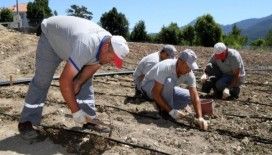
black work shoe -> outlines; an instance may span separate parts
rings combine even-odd
[[[109,133],[110,132],[110,128],[108,126],[101,124],[85,123],[87,124],[84,124],[82,128],[85,129],[91,130],[103,133]]]
[[[172,118],[169,114],[169,113],[165,111],[158,107],[157,107],[159,111],[159,115],[162,116],[160,117],[166,120],[171,120]]]
[[[38,138],[39,134],[37,132],[33,127],[31,122],[29,121],[27,121],[23,123],[20,122],[18,125],[18,129],[22,138],[26,140],[30,140]]]
[[[135,97],[138,97],[142,95],[142,92],[139,90],[135,88]]]
[[[222,99],[223,95],[223,91],[215,91],[213,95],[214,97],[214,98],[218,99]]]

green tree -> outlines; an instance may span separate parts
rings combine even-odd
[[[241,31],[235,24],[232,28],[232,31],[228,34],[230,35],[224,35],[223,38],[223,42],[227,44],[229,46],[235,48],[240,48],[246,44],[247,42],[247,38],[241,35]]]
[[[271,48],[272,44],[272,28],[267,34],[265,38],[266,46],[270,46]]]
[[[207,47],[215,46],[214,45],[214,44],[220,41],[222,37],[222,31],[219,25],[216,23],[211,15],[207,14],[208,15],[204,15],[198,18],[195,25],[196,38],[197,44]]]
[[[190,26],[186,26],[182,31],[182,34],[183,44],[192,46],[194,44],[195,36],[195,31],[193,26],[189,25]]]
[[[53,13],[55,17],[56,15],[57,17],[58,13],[55,9]]]
[[[34,0],[33,2],[29,2],[27,5],[27,17],[29,20],[29,24],[33,26],[36,26],[41,23],[41,21],[45,18],[52,16],[52,12],[48,5],[48,0]]]
[[[92,15],[93,15],[91,11],[87,11],[89,10],[84,6],[71,5],[71,8],[67,9],[67,11],[66,11],[68,16],[75,16],[91,20],[92,19]]]
[[[101,16],[100,21],[101,26],[112,34],[115,35],[120,35],[126,38],[128,38],[129,34],[129,25],[128,21],[123,13],[118,13],[116,8],[114,7],[108,12],[106,12]]]
[[[256,40],[251,42],[250,45],[254,47],[264,47],[266,43],[264,39],[258,39]]]
[[[3,8],[0,13],[0,22],[12,22],[13,20],[13,14],[11,10],[7,8]]]
[[[134,27],[133,30],[130,35],[130,39],[131,41],[140,42],[144,42],[149,41],[149,38],[145,29],[145,25],[144,21],[140,20]]]
[[[241,31],[237,26],[235,23],[232,28],[232,30],[230,34],[236,36],[237,36],[241,35]]]
[[[171,44],[176,45],[180,43],[181,43],[181,31],[177,24],[178,23],[171,23],[168,27],[164,27],[164,25],[161,30],[157,36],[157,39],[156,39],[158,43]]]
[[[149,35],[148,33],[149,41],[149,42],[153,43],[157,43],[157,35],[159,34],[155,33],[150,33]]]

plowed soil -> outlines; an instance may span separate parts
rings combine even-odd
[[[8,86],[0,86],[0,154],[98,154],[214,154],[271,154],[272,149],[272,51],[264,51],[241,49],[240,52],[244,60],[247,73],[246,83],[243,85],[239,99],[234,101],[215,100],[214,108],[216,117],[208,118],[210,126],[209,131],[201,131],[185,122],[179,124],[163,118],[158,113],[153,102],[142,101],[134,97],[134,85],[131,75],[119,75],[98,77],[94,78],[94,85],[98,116],[102,120],[112,126],[111,134],[107,134],[76,132],[74,128],[80,126],[72,121],[71,114],[64,101],[59,90],[59,81],[53,81],[43,111],[43,116],[40,128],[45,138],[40,142],[29,143],[19,137],[17,129],[18,119],[23,106],[28,84],[23,84]],[[35,68],[35,51],[38,39],[34,34],[25,34],[0,27],[0,80],[16,80],[33,77]],[[142,57],[159,49],[163,45],[157,44],[137,43],[129,42],[130,52],[124,63],[124,70],[134,70],[138,62]],[[180,51],[190,47],[197,53],[199,66],[203,69],[212,53],[213,48],[175,46]],[[101,68],[99,72],[119,71],[109,65]],[[60,75],[63,66],[63,62],[59,67],[55,75]],[[202,71],[197,71],[196,76],[198,80]],[[127,143],[128,145],[122,144],[112,139]]]

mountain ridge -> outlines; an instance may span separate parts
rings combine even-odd
[[[247,37],[249,41],[255,40],[260,38],[264,38],[269,31],[270,30],[272,30],[272,14],[267,16],[259,18],[252,18],[246,19],[230,24],[225,25],[219,24],[221,27],[224,33],[225,34],[226,34],[230,33],[234,24],[241,30],[242,35],[246,36]],[[197,19],[193,19],[188,25],[193,25],[196,23]]]

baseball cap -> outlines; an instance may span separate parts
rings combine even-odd
[[[128,53],[129,53],[129,50],[126,40],[121,36],[116,35],[111,37],[111,42],[113,49],[115,53],[114,62],[115,66],[119,69],[122,68],[123,60]]]
[[[187,65],[193,70],[194,70],[199,68],[196,62],[197,57],[194,51],[190,49],[188,49],[184,50],[184,51],[180,53],[178,58],[182,60],[186,61]]]
[[[169,56],[170,58],[174,58],[175,54],[176,50],[177,51],[175,47],[172,45],[164,45],[161,49],[161,51],[165,51]]]
[[[224,52],[224,50],[225,52],[227,48],[225,44],[221,42],[219,42],[215,44],[214,47],[214,53],[216,54],[220,54]]]

